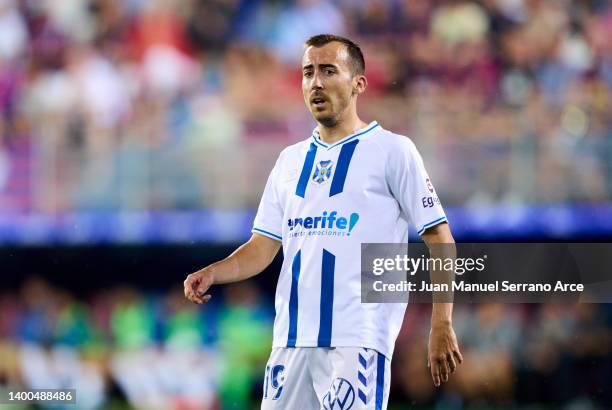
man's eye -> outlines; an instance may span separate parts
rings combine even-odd
[[[328,75],[332,75],[334,72],[334,70],[330,69],[329,70],[325,70],[325,73]]]
[[[304,72],[304,77],[308,78],[312,76],[312,72]]]

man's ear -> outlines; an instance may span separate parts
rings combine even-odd
[[[357,94],[358,95],[362,93],[366,90],[367,86],[367,78],[363,75],[355,75],[353,78],[353,91],[352,93],[353,95]]]

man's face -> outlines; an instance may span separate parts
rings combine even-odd
[[[350,65],[350,57],[343,43],[333,41],[321,47],[308,47],[304,54],[302,62],[302,89],[305,102],[316,121],[326,126],[334,126],[351,102],[352,97],[356,92],[357,81],[358,76],[353,77]]]

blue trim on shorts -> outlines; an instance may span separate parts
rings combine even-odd
[[[377,360],[377,365],[376,388],[376,393],[375,410],[382,410],[383,406],[384,386],[385,358],[385,356],[377,352],[378,355]]]

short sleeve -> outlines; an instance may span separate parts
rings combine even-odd
[[[420,236],[425,230],[438,224],[447,221],[443,208],[425,168],[422,158],[410,138],[398,136],[397,142],[389,154],[389,160],[387,164],[387,179],[392,193],[399,203],[402,210],[407,216]]]
[[[263,193],[253,225],[252,232],[267,236],[278,241],[282,241],[282,230],[283,210],[277,190],[278,171],[280,159],[276,163],[269,176]]]

